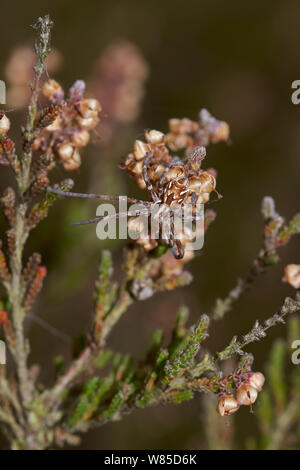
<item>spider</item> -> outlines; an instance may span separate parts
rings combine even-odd
[[[188,189],[188,178],[184,173],[180,173],[176,176],[168,180],[169,171],[176,167],[180,168],[184,168],[182,160],[178,157],[174,157],[171,162],[167,164],[165,169],[158,183],[157,191],[155,190],[149,176],[149,166],[153,157],[152,152],[148,152],[143,162],[142,175],[151,200],[147,201],[140,200],[133,198],[127,198],[127,201],[132,204],[142,204],[145,208],[141,210],[128,211],[106,216],[100,216],[86,220],[72,223],[71,225],[83,225],[90,224],[114,218],[118,219],[122,217],[134,217],[142,215],[150,217],[151,213],[155,208],[155,217],[158,224],[158,237],[167,248],[170,248],[173,255],[176,259],[183,259],[185,252],[184,247],[181,240],[176,237],[175,222],[178,207],[181,209],[189,196],[192,206],[192,211],[188,218],[194,222],[200,219],[197,213],[197,201],[200,195],[195,192]],[[94,194],[79,193],[64,191],[54,188],[48,188],[49,192],[65,197],[71,197],[93,199],[116,202],[121,200],[122,196],[114,196]],[[189,157],[188,162],[198,159],[200,161],[204,158],[205,152],[203,147],[197,147]],[[172,196],[172,188],[175,187],[177,199]]]

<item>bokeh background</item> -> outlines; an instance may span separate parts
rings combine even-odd
[[[291,103],[291,82],[300,78],[300,5],[298,1],[254,0],[250,2],[211,0],[164,1],[64,0],[16,2],[12,0],[1,4],[0,80],[5,78],[7,64],[16,47],[32,45],[34,33],[30,26],[38,16],[49,13],[55,23],[52,42],[59,55],[55,77],[66,89],[77,79],[86,79],[97,92],[107,114],[90,148],[85,150],[81,172],[74,172],[75,190],[141,196],[127,176],[117,167],[120,159],[130,151],[135,138],[141,136],[145,127],[165,131],[170,117],[197,118],[198,111],[204,107],[231,125],[231,145],[220,144],[209,148],[205,164],[218,170],[218,189],[225,197],[213,206],[219,215],[206,236],[204,249],[191,263],[194,280],[190,287],[167,294],[161,294],[130,308],[110,338],[110,344],[118,350],[131,352],[138,359],[142,357],[154,327],[164,328],[168,339],[178,305],[185,303],[190,307],[192,319],[212,308],[216,297],[223,297],[247,269],[260,247],[262,234],[261,200],[264,195],[274,196],[279,212],[288,218],[299,210],[300,138],[300,108]],[[70,227],[68,222],[95,215],[96,204],[67,200],[57,203],[49,217],[33,234],[27,251],[40,251],[49,273],[34,313],[67,336],[60,339],[29,318],[26,326],[32,342],[31,361],[42,363],[41,379],[48,385],[54,380],[51,357],[61,354],[70,360],[70,338],[87,331],[91,317],[93,284],[101,248],[110,248],[114,254],[118,277],[123,243],[118,241],[102,242],[96,239],[95,227]],[[202,399],[198,398],[179,407],[168,406],[134,412],[121,422],[107,425],[84,436],[81,449],[171,449],[207,448]],[[214,326],[212,348],[220,349],[236,334],[247,332],[257,318],[262,319],[275,312],[291,288],[281,282],[284,263],[300,263],[299,241],[294,240],[282,253],[282,262],[258,282],[225,318]],[[124,40],[131,51],[122,66],[133,60],[141,80],[125,89],[132,115],[130,119],[113,120],[116,104],[112,107],[109,91],[114,82],[110,66],[112,59],[110,44],[124,44]],[[256,432],[255,421],[245,407],[236,416],[236,448],[244,448],[245,437]],[[266,340],[248,348],[255,356],[255,370],[262,370],[273,338],[286,334],[283,326],[270,332]],[[21,135],[18,128],[24,117],[24,110],[12,106],[11,118],[16,139]],[[2,192],[11,175],[1,167],[0,188]],[[62,168],[53,177],[59,179],[65,174]],[[6,228],[1,217],[1,233]]]

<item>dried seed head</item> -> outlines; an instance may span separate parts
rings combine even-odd
[[[138,160],[143,160],[146,156],[147,152],[149,152],[150,148],[146,143],[140,140],[135,140],[134,145],[134,149],[133,154],[134,152],[134,157]]]
[[[131,174],[134,176],[142,176],[143,166],[143,162],[141,161],[137,161],[133,159],[134,160],[131,160],[127,166],[127,168],[130,174]]]
[[[45,138],[41,135],[38,135],[33,142],[32,146],[32,150],[37,151],[37,150],[41,150],[42,152],[46,152],[45,151],[47,147],[47,142]]]
[[[254,372],[256,373],[251,373],[249,374],[249,378],[247,383],[253,387],[259,392],[261,391],[265,381],[265,379],[264,375],[260,372]]]
[[[146,238],[140,237],[137,241],[138,244],[143,247],[146,251],[150,251],[157,247],[158,246],[158,242],[156,239]]]
[[[204,193],[209,193],[213,191],[215,189],[216,185],[216,181],[214,177],[209,173],[207,172],[202,172],[199,177],[201,184],[201,192]]]
[[[79,168],[81,164],[81,158],[79,153],[77,149],[73,152],[72,158],[71,158],[63,162],[63,167],[64,165],[65,170],[69,171],[73,171]]]
[[[145,61],[137,47],[129,42],[122,41],[108,46],[101,54],[99,60],[97,60],[95,70],[88,87],[95,97],[101,97],[101,101],[108,117],[106,122],[107,135],[103,138],[110,139],[114,134],[114,123],[118,123],[127,124],[135,120],[139,113],[141,101],[144,94],[144,82],[148,73],[148,68]]]
[[[217,406],[217,412],[218,412],[220,416],[230,415],[234,413],[238,410],[240,405],[233,395],[228,393],[229,394],[224,394],[219,398]]]
[[[153,165],[152,163],[148,170],[148,175],[152,183],[155,183],[160,180],[166,168],[164,164],[159,162],[155,162]]]
[[[191,191],[197,193],[195,194],[199,195],[202,189],[202,183],[198,176],[191,176],[189,179],[189,186]]]
[[[78,107],[81,115],[84,118],[97,118],[99,113],[101,110],[101,106],[98,100],[94,99],[84,99],[82,100],[81,100]]]
[[[149,131],[145,131],[145,137],[148,143],[155,145],[161,144],[164,142],[164,138],[165,136],[162,132],[155,130],[147,130]]]
[[[0,135],[3,135],[7,134],[10,129],[10,121],[5,114],[1,113],[0,114]]]
[[[86,130],[90,130],[94,129],[97,125],[99,121],[99,119],[97,115],[95,115],[90,117],[84,118],[79,116],[78,119],[78,123],[81,129]]]
[[[229,138],[230,129],[228,124],[224,121],[217,121],[214,131],[211,135],[210,133],[210,139],[212,143],[217,143],[221,141],[227,141]]]
[[[58,147],[57,152],[60,158],[64,161],[66,161],[72,158],[75,151],[75,149],[73,145],[71,143],[67,142],[65,143],[63,143]]]
[[[180,133],[186,134],[191,133],[192,133],[194,128],[193,123],[193,121],[187,118],[182,118],[180,124]]]
[[[237,390],[237,400],[240,405],[244,405],[249,406],[253,404],[256,400],[258,395],[258,393],[257,389],[250,385],[246,383],[240,385]]]
[[[143,177],[141,176],[137,176],[139,177],[135,177],[135,179],[137,186],[141,189],[146,189],[146,184]]]
[[[63,90],[59,83],[53,79],[48,79],[44,84],[42,88],[42,91],[43,95],[51,101],[57,101],[63,98],[64,94]]]
[[[175,133],[179,133],[180,131],[181,120],[177,118],[174,118],[169,120],[169,128],[170,132]]]
[[[283,281],[288,283],[293,287],[296,289],[300,289],[300,265],[292,264],[285,266]]]
[[[165,180],[166,182],[170,182],[183,176],[184,174],[184,169],[183,164],[180,164],[170,167],[165,176]]]
[[[84,130],[80,130],[80,131],[75,132],[73,136],[72,137],[72,143],[77,147],[84,147],[89,143],[90,139],[90,135],[88,131]]]
[[[197,202],[198,204],[202,203],[200,204],[205,204],[209,201],[210,197],[210,193],[201,193],[199,196],[199,198]]]
[[[210,143],[217,143],[221,141],[227,141],[229,137],[229,132],[230,130],[228,125],[226,122],[218,120],[209,113],[206,109],[202,109],[199,114],[199,129],[197,133],[197,139],[202,145],[206,146]]]
[[[55,118],[55,119],[51,124],[46,127],[46,130],[49,132],[56,132],[60,130],[62,126],[62,120],[60,116],[59,116]]]
[[[184,134],[178,134],[169,133],[166,137],[166,141],[168,145],[171,149],[175,151],[179,150],[192,146],[193,142],[193,138],[191,136]]]

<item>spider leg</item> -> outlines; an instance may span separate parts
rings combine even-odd
[[[162,226],[163,222],[165,227],[167,218],[162,221],[160,221],[161,233],[162,238],[164,242],[168,247],[172,249],[177,241],[175,238],[175,232],[174,217],[174,213],[171,209],[170,214],[170,223],[167,227],[168,233],[166,236],[166,232],[162,230]]]
[[[191,198],[193,209],[196,205],[197,197],[196,192],[193,192],[191,196]]]
[[[181,260],[184,256],[184,249],[180,240],[176,239],[175,242],[174,247],[171,247],[171,250],[174,257],[179,260],[180,258]]]
[[[175,239],[175,232],[174,217],[174,213],[171,209],[170,216],[170,232],[169,245],[171,249],[174,245]]]
[[[172,253],[176,260],[177,259],[182,259],[184,256],[184,249],[180,240],[175,238],[174,216],[174,212],[172,210],[171,213],[170,230],[169,239],[162,230],[162,221],[160,221],[160,228],[162,232],[161,235],[161,239],[164,245],[165,245],[170,248]]]
[[[146,186],[147,189],[150,194],[152,199],[154,202],[158,202],[159,200],[159,198],[154,189],[148,175],[148,167],[151,156],[151,152],[148,152],[143,162],[143,178],[145,182]]]
[[[163,189],[168,171],[171,167],[176,165],[181,162],[181,159],[178,157],[174,157],[171,162],[168,163],[160,179],[158,189],[158,193],[159,197],[160,197],[163,191]]]
[[[170,246],[173,256],[177,259],[182,259],[184,256],[184,249],[181,242],[178,238],[175,238],[175,231],[174,218],[175,216],[174,211],[171,211],[171,230],[172,242],[172,246]]]
[[[93,194],[79,193],[61,190],[61,189],[49,187],[48,192],[64,197],[84,198],[89,199],[99,199],[109,201],[118,201],[124,197],[125,196],[113,196],[105,195]],[[143,201],[132,198],[127,198],[127,201],[134,204],[137,203],[142,203],[148,205],[150,201]]]
[[[73,226],[86,225],[95,223],[100,221],[115,220],[125,217],[131,217],[143,215],[148,215],[149,213],[149,209],[148,209],[144,211],[134,211],[130,212],[130,211],[119,213],[114,214],[106,216],[98,216],[94,218],[85,220],[78,222],[74,222],[69,225]]]
[[[196,193],[197,192],[193,192],[191,196],[192,208],[192,217],[194,221],[197,214],[197,208],[196,204],[198,199],[198,197]]]

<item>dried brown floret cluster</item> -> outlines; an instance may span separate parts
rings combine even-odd
[[[137,117],[140,111],[141,102],[144,95],[144,85],[148,75],[148,66],[139,49],[132,43],[128,41],[122,41],[108,45],[101,53],[95,64],[94,72],[88,83],[87,89],[96,97],[100,99],[107,116],[104,125],[109,133],[109,128],[113,127],[115,123],[126,124],[133,122]]]
[[[237,390],[236,397],[231,393],[226,392],[220,393],[218,402],[217,407],[217,411],[221,416],[230,415],[234,413],[238,410],[241,405],[252,406],[256,400],[259,392],[261,391],[265,381],[264,375],[260,372],[249,372],[244,374],[237,379]]]
[[[227,123],[219,121],[210,115],[205,109],[199,112],[199,121],[195,122],[188,119],[170,119],[169,124],[169,131],[166,135],[158,130],[145,130],[145,141],[138,140],[134,142],[133,152],[126,157],[124,167],[141,189],[147,189],[153,202],[172,208],[178,206],[190,205],[196,208],[201,204],[206,204],[209,200],[212,192],[216,191],[216,173],[213,169],[203,170],[201,164],[206,155],[206,147],[210,142],[215,143],[229,140],[229,127]],[[149,233],[145,233],[145,228],[139,217],[134,217],[129,220],[128,229],[141,234],[136,241],[148,251],[154,249],[159,243],[158,237],[151,238]],[[185,248],[187,248],[193,237],[189,231],[184,228],[178,238],[179,252],[174,254],[176,258],[183,258]],[[184,160],[171,154],[170,150],[176,151],[185,149],[186,158]],[[191,251],[187,258],[191,259],[193,255]],[[203,230],[203,226],[198,229]]]
[[[199,113],[197,122],[186,118],[180,119],[171,119],[169,122],[169,132],[166,137],[167,144],[172,150],[177,151],[183,149],[187,149],[187,153],[190,153],[195,146],[202,146],[206,147],[211,143],[217,143],[223,141],[228,141],[229,137],[229,125],[224,121],[218,120],[209,113],[206,109],[202,109]]]
[[[300,265],[294,264],[290,264],[285,267],[283,281],[288,283],[293,287],[296,289],[300,289]]]
[[[50,149],[57,156],[67,171],[75,170],[79,168],[81,163],[81,158],[79,150],[87,145],[90,140],[90,132],[98,125],[101,108],[100,103],[95,99],[84,99],[85,85],[84,81],[76,81],[69,91],[67,99],[64,99],[64,92],[61,86],[54,79],[50,79],[44,83],[42,90],[42,94],[51,103],[48,107],[44,109],[39,119],[39,127],[43,129],[36,138],[33,143],[33,150],[43,153]]]

